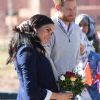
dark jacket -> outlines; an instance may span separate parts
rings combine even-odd
[[[45,98],[47,94],[47,90],[46,89],[50,90],[54,92],[58,92],[57,87],[54,77],[51,65],[48,59],[42,54],[38,52],[34,49],[32,47],[26,46],[21,46],[18,50],[14,63],[15,64],[15,68],[17,72],[20,83],[19,92],[17,98],[17,100],[44,100],[44,98]]]

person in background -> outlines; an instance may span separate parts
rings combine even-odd
[[[95,22],[92,17],[86,14],[81,14],[77,16],[76,19],[76,24],[77,24],[81,27],[82,31],[86,34],[88,40],[91,44],[92,45],[94,46],[96,52],[99,53],[100,41],[99,37],[96,31],[95,24]]]
[[[89,20],[88,22],[89,18],[87,15],[83,14],[82,14],[78,16],[77,16],[75,20],[76,24],[78,24],[79,25],[81,30],[82,30],[83,34],[81,34],[81,40],[80,49],[81,49],[83,45],[84,47],[84,49],[80,56],[80,58],[83,62],[84,63],[87,58],[88,60],[88,57],[91,51],[95,51],[94,47],[93,46],[92,41],[91,43],[88,39],[89,36],[89,38],[93,36],[91,35],[91,36],[87,34],[94,34],[92,33],[95,31],[94,28],[94,23],[92,23],[92,29],[89,28],[90,24],[89,26]],[[90,30],[91,30],[91,31],[90,32]]]
[[[23,29],[22,31],[17,27],[14,28],[14,33],[11,39],[9,47],[9,57],[7,63],[13,62],[15,66],[16,72],[17,72],[20,83],[19,91],[18,93],[17,100],[56,100],[71,100],[72,97],[73,99],[73,95],[71,92],[67,93],[60,93],[58,90],[52,67],[49,61],[45,55],[46,52],[43,46],[45,44],[49,41],[50,38],[53,33],[55,26],[54,27],[54,22],[48,17],[44,15],[39,14],[32,16],[28,21],[28,23],[24,31]]]
[[[82,51],[84,51],[82,55],[80,56],[82,61],[84,62],[82,63],[87,63],[84,61],[88,61],[89,62],[92,73],[93,79],[95,79],[95,75],[97,74],[97,62],[100,61],[100,54],[96,53],[95,50],[94,46],[93,45],[96,39],[95,29],[95,25],[94,21],[89,15],[85,14],[81,14],[77,16],[75,20],[76,24],[77,24],[81,27],[80,28],[83,32],[83,34],[81,34],[82,36],[81,35],[82,39],[81,37],[82,49],[84,45],[84,50]],[[92,86],[88,86],[87,88],[89,92],[89,93],[91,96],[92,100],[98,100],[100,99],[100,95],[97,90],[97,87],[94,83]]]
[[[84,46],[84,50],[82,51],[84,51],[82,55],[81,54],[81,59],[82,59],[84,63],[85,59],[90,59],[88,60],[92,63],[90,63],[91,67],[92,69],[92,67],[96,69],[96,63],[98,59],[99,61],[100,57],[100,54],[96,53],[95,50],[95,49],[92,43],[93,43],[94,34],[95,30],[95,25],[93,20],[89,15],[85,14],[81,14],[77,16],[75,20],[76,24],[77,24],[81,27],[80,28],[83,32],[83,34],[81,34],[81,44],[85,45]],[[93,72],[95,72],[94,70]]]

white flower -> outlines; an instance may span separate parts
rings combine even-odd
[[[75,100],[82,100],[80,95],[76,95]]]
[[[79,62],[77,66],[75,67],[74,72],[77,73],[82,70],[83,70],[83,63]]]
[[[85,75],[83,67],[83,63],[80,61],[76,67],[75,66],[74,72],[80,76],[81,76],[83,80],[85,77]]]
[[[81,70],[78,72],[78,76],[79,74],[82,78],[82,80],[85,76],[84,70]]]
[[[65,80],[65,76],[63,75],[61,75],[60,78],[61,81],[64,81]]]
[[[81,62],[77,65],[77,69],[78,71],[83,69],[83,63]]]

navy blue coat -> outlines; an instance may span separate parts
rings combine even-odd
[[[47,94],[47,90],[46,89],[50,90],[54,92],[57,92],[58,91],[55,79],[53,73],[51,65],[48,59],[42,54],[38,52],[34,49],[32,47],[26,46],[24,45],[19,48],[17,53],[16,56],[14,63],[15,64],[15,68],[17,72],[20,84],[19,90],[17,98],[17,100],[44,100],[44,98],[45,98]]]

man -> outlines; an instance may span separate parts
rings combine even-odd
[[[50,42],[46,48],[48,53],[49,53],[50,57],[52,60],[55,67],[55,71],[56,71],[58,76],[62,74],[65,74],[67,70],[68,71],[72,71],[78,62],[79,61],[80,49],[80,35],[81,29],[80,31],[79,26],[77,26],[74,22],[76,15],[77,5],[77,1],[75,0],[55,0],[54,3],[55,3],[55,7],[58,12],[56,16],[52,17],[52,19],[54,22],[56,27],[55,28],[54,34],[53,34],[51,39]]]

